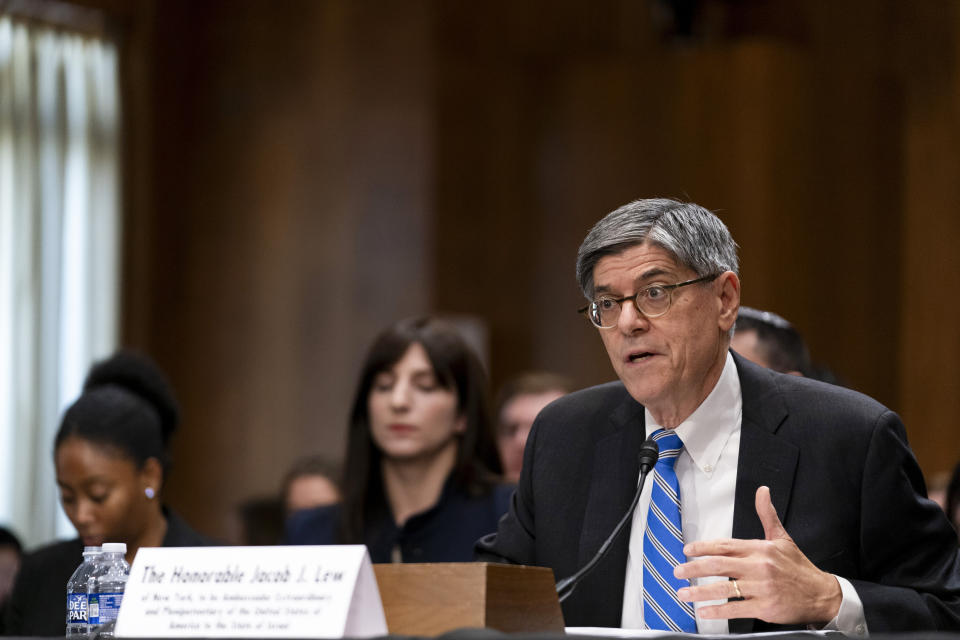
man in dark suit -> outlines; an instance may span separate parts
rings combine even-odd
[[[669,628],[656,619],[655,581],[679,603],[695,603],[695,629],[702,633],[746,632],[783,628],[835,629],[857,636],[886,631],[960,628],[960,583],[955,535],[940,510],[924,497],[923,480],[898,417],[879,403],[852,391],[763,369],[728,351],[740,298],[736,246],[722,222],[703,207],[662,199],[636,201],[609,214],[592,229],[579,250],[576,273],[589,304],[584,310],[599,332],[620,381],[570,394],[547,407],[538,417],[527,443],[521,478],[510,511],[494,534],[478,542],[479,557],[552,567],[558,579],[571,575],[593,556],[628,508],[638,483],[640,446],[650,434],[675,434],[682,441],[673,479],[679,495],[683,556],[671,563],[672,576],[650,573],[647,522],[662,515],[650,485],[662,486],[670,472],[652,471],[627,529],[601,563],[563,604],[567,625]]]

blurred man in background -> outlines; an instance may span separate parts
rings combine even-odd
[[[527,372],[510,379],[500,390],[497,401],[495,416],[497,433],[497,446],[504,469],[504,478],[507,482],[514,483],[518,481],[522,467],[524,447],[531,427],[538,414],[546,405],[573,390],[570,382],[564,377],[548,372]]]
[[[809,353],[803,338],[790,322],[775,313],[759,310],[745,306],[740,306],[735,326],[735,332],[730,345],[732,349],[751,361],[773,370],[794,375],[809,375],[811,364]]]
[[[283,503],[286,517],[296,511],[335,504],[339,502],[341,497],[338,481],[341,472],[339,467],[322,456],[316,455],[298,460],[291,468],[285,477],[282,488]]]

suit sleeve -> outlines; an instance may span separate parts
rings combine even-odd
[[[867,451],[861,490],[861,579],[850,579],[863,603],[868,626],[871,633],[885,632],[960,629],[960,581],[957,535],[936,503],[922,497],[925,493],[922,475],[918,464],[907,444],[904,426],[896,414],[886,411],[879,418]]]
[[[324,545],[337,543],[337,526],[340,508],[336,505],[303,510],[293,513],[286,522],[283,544],[292,545]]]
[[[482,537],[475,545],[475,559],[481,561],[536,565],[536,534],[532,482],[540,423],[538,419],[533,425],[525,447],[521,476],[511,500],[509,509],[499,521],[497,532]]]

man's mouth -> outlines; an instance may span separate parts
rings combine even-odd
[[[654,355],[653,353],[644,351],[645,352],[638,352],[629,354],[627,358],[628,362],[632,363],[644,360]]]

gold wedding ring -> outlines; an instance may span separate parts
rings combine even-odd
[[[743,598],[741,591],[739,587],[736,579],[732,579],[731,582],[734,588],[736,593],[735,597],[741,599]]]

